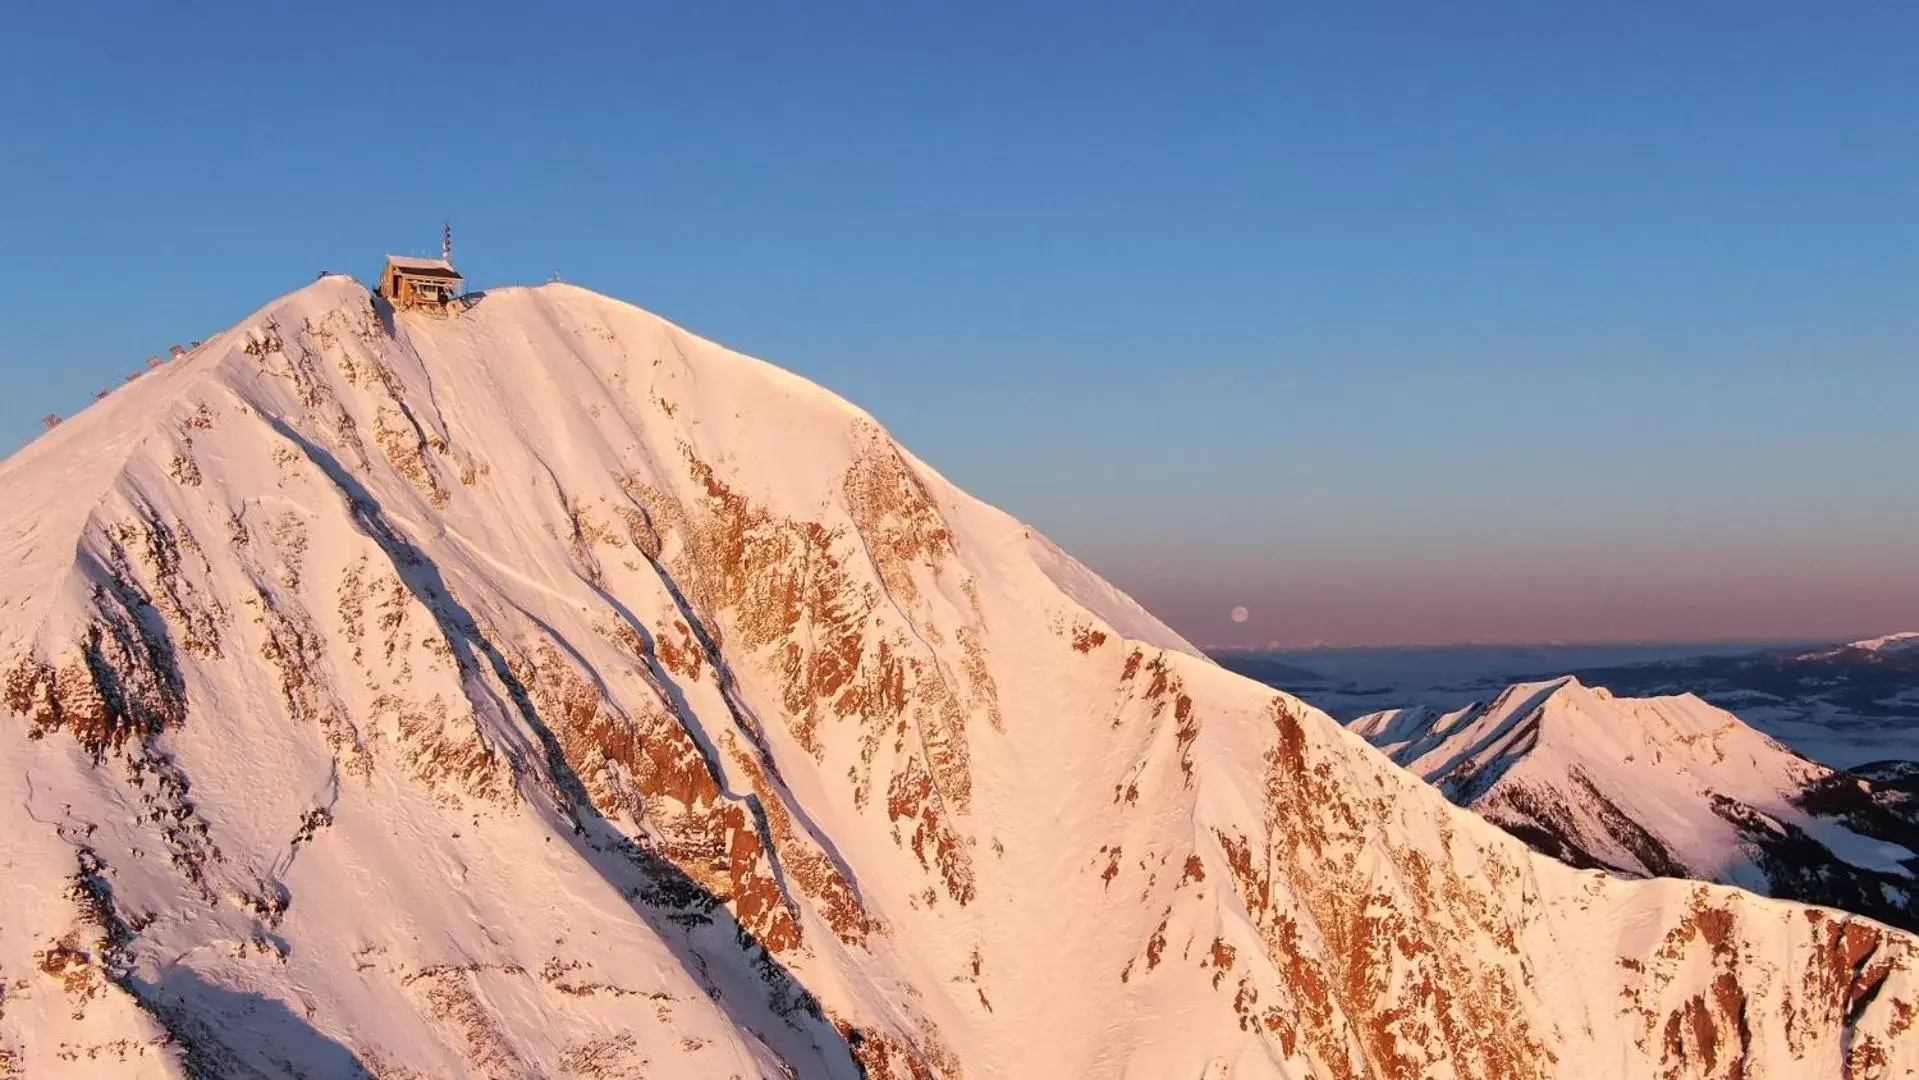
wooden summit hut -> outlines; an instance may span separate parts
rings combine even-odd
[[[398,310],[422,309],[442,313],[464,290],[464,280],[448,258],[429,258],[388,255],[377,292]]]

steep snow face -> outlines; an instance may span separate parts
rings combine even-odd
[[[1915,940],[1865,920],[1685,881],[1628,882],[1547,861],[1394,766],[1321,714],[1210,663],[1136,605],[1028,529],[951,487],[858,410],[796,377],[712,345],[637,309],[567,286],[492,291],[450,317],[379,312],[356,282],[331,277],[291,295],[57,429],[0,468],[0,702],[0,904],[0,1075],[644,1077],[1890,1077],[1917,1069]]]
[[[1431,709],[1392,710],[1358,718],[1349,727],[1398,763],[1437,786],[1452,802],[1472,808],[1541,851],[1577,865],[1639,876],[1688,877],[1748,887],[1777,896],[1840,906],[1909,928],[1919,926],[1918,821],[1905,791],[1809,761],[1695,696],[1625,699],[1565,678],[1510,686],[1492,702],[1446,713]]]

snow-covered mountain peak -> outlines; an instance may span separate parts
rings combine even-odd
[[[1800,759],[1730,715],[1689,694],[1651,699],[1619,699],[1603,687],[1587,687],[1574,677],[1511,684],[1491,701],[1453,710],[1419,707],[1379,712],[1356,719],[1349,727],[1398,762],[1423,776],[1445,775],[1448,784],[1464,787],[1489,786],[1520,760],[1536,762],[1532,767],[1604,769],[1648,755],[1668,757],[1690,769],[1717,769],[1730,755],[1761,764],[1757,773],[1747,770],[1741,776],[1770,783],[1770,774]]]
[[[909,459],[868,414],[821,387],[770,364],[721,348],[637,307],[565,283],[489,290],[453,319],[375,311],[369,291],[349,276],[330,275],[273,302],[177,361],[133,380],[0,465],[23,527],[0,541],[0,579],[35,597],[47,596],[44,584],[71,570],[71,546],[117,487],[124,494],[152,481],[155,468],[177,481],[199,482],[199,458],[220,452],[212,418],[223,413],[274,442],[277,419],[302,410],[343,441],[355,467],[380,459],[403,472],[428,510],[457,516],[466,506],[454,496],[480,466],[476,446],[456,445],[448,407],[475,406],[476,445],[505,431],[539,435],[529,463],[545,468],[545,450],[573,440],[606,459],[630,452],[697,459],[716,476],[749,459],[771,514],[808,514],[839,488],[845,472],[861,454]],[[1196,650],[1123,597],[1088,584],[1086,603],[1108,603],[1137,636],[1196,654]],[[1066,586],[1084,586],[1092,575],[1053,548],[1045,556]],[[650,405],[645,432],[632,412],[615,410],[609,392]],[[333,364],[282,350],[288,335],[338,360]],[[236,489],[266,479],[269,463],[258,459]],[[354,399],[374,390],[364,414]],[[1002,518],[1002,532],[1020,528]]]
[[[0,1074],[201,1076],[1106,1077],[1720,1077],[1735,1060],[1778,1076],[1915,1068],[1916,943],[1870,921],[1686,882],[1619,882],[1547,861],[1394,767],[1319,712],[1224,670],[1031,529],[959,491],[836,395],[631,307],[569,286],[489,290],[448,316],[384,311],[352,280],[328,277],[274,303],[177,363],[135,381],[0,466],[0,671]],[[1545,732],[1611,702],[1561,684],[1505,710]]]
[[[1782,895],[1842,904],[1906,926],[1919,925],[1914,871],[1919,869],[1918,837],[1902,794],[1807,760],[1724,711],[1692,695],[1624,699],[1564,678],[1511,686],[1490,703],[1447,712],[1431,709],[1392,710],[1360,717],[1349,728],[1461,805],[1469,806],[1539,849],[1567,861],[1639,876],[1681,876],[1732,883]]]

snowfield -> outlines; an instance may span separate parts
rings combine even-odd
[[[380,313],[354,280],[331,276],[286,297],[65,423],[0,468],[0,1076],[815,1078],[1880,1078],[1919,1072],[1914,938],[1870,920],[1691,881],[1627,881],[1540,857],[1296,700],[1224,670],[1026,526],[956,490],[856,408],[800,378],[700,339],[636,308],[569,286],[492,290],[452,317]]]

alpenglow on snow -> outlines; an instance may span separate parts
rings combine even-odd
[[[957,490],[861,411],[814,385],[623,304],[564,284],[469,294],[445,313],[378,308],[360,284],[335,275],[293,293],[83,412],[0,466],[1,846],[0,1075],[32,1077],[1265,1078],[1892,1078],[1919,1070],[1914,938],[1864,918],[1691,881],[1621,879],[1539,857],[1299,701],[1223,670],[1033,530]]]

